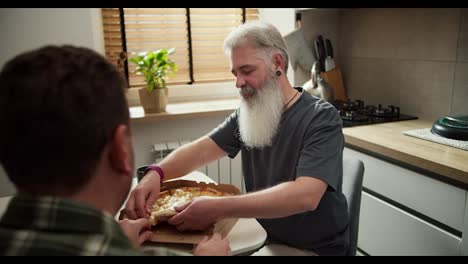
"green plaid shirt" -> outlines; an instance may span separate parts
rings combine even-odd
[[[45,197],[35,198],[19,196],[12,198],[5,213],[0,221],[0,255],[144,255],[142,251],[133,248],[131,243],[121,229],[119,225],[109,213],[102,212],[89,205],[75,201],[53,197]],[[152,255],[178,255],[161,247],[152,251]]]

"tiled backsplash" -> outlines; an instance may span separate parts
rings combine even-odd
[[[468,56],[466,61],[461,61],[457,62],[456,66],[455,77],[455,87],[451,106],[451,112],[455,114],[468,114]],[[465,47],[466,51],[464,52],[468,53],[468,42],[466,42]],[[466,35],[468,35],[468,25],[467,28]],[[466,16],[466,17],[468,21],[468,16]]]
[[[468,8],[464,8],[463,10],[462,8],[462,16],[460,25],[460,32],[458,46],[458,54],[457,58],[459,62],[460,61],[468,62]]]
[[[342,65],[345,84],[350,98],[361,98],[367,102],[374,104],[378,103],[399,105],[402,112],[432,120],[449,113],[468,114],[468,60],[468,41],[466,40],[468,32],[468,11],[464,9],[360,9],[343,11],[341,18],[340,41],[340,60]]]
[[[407,9],[360,8],[340,11],[336,18],[340,26],[337,34],[333,34],[339,42],[336,49],[338,54],[337,63],[341,66],[346,89],[351,99],[361,99],[370,104],[392,104],[400,106],[402,112],[429,120],[433,120],[446,114],[468,114],[468,54],[468,9],[418,8]],[[329,22],[321,22],[310,17],[317,17],[320,10],[303,14],[303,25],[313,40],[322,27],[329,31]],[[311,21],[315,23],[304,24]]]

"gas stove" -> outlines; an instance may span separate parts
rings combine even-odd
[[[343,127],[349,127],[363,125],[374,124],[407,120],[417,119],[417,117],[400,113],[400,109],[398,106],[390,105],[385,107],[380,104],[376,106],[374,105],[365,105],[364,101],[360,100],[353,101],[349,100],[347,101],[336,101],[332,103],[338,110],[343,121]]]

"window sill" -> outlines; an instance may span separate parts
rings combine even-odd
[[[235,82],[219,82],[215,83],[207,83],[187,85],[174,85],[168,86],[169,99],[169,104],[184,102],[202,101],[206,101],[226,99],[230,99],[238,97],[238,90],[235,86]],[[140,106],[140,99],[138,93],[139,88],[132,88],[126,90],[127,101],[130,107],[136,106]]]
[[[239,98],[234,99],[211,100],[199,101],[171,103],[167,105],[166,112],[158,113],[145,113],[141,106],[129,107],[132,122],[149,122],[169,120],[174,120],[192,118],[196,118],[216,116],[227,116],[239,107]]]

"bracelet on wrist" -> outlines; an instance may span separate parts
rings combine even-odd
[[[155,171],[159,174],[161,183],[163,181],[165,177],[164,172],[160,166],[154,165],[149,165],[146,170],[145,174],[149,172],[150,170],[154,170]]]

